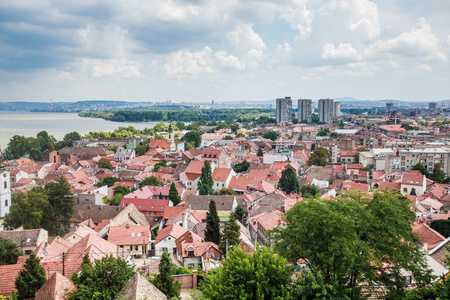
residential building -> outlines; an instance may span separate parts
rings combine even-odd
[[[134,149],[138,146],[143,142],[143,138],[137,137],[130,137],[126,139],[126,149]]]
[[[406,195],[411,195],[411,194],[419,196],[423,195],[426,189],[426,177],[419,172],[421,171],[413,171],[409,173],[403,173],[401,179],[401,192]]]
[[[70,292],[78,290],[77,289],[74,283],[60,273],[56,272],[51,275],[50,279],[48,279],[42,287],[36,292],[34,300],[61,300],[68,299]]]
[[[131,226],[128,224],[124,226],[110,226],[107,235],[107,240],[115,244],[119,247],[118,251],[120,253],[125,251],[129,251],[129,254],[135,257],[146,256],[149,246],[151,236],[150,235],[150,227],[145,225],[137,225]]]
[[[167,300],[167,296],[153,285],[149,280],[140,274],[138,271],[135,276],[129,280],[129,281],[123,288],[116,297],[115,300],[123,299],[150,300]]]
[[[390,102],[386,103],[386,113],[388,114],[394,111],[394,103],[388,103]]]
[[[333,113],[333,117],[335,118],[339,118],[341,116],[340,105],[342,103],[338,102],[334,102]]]
[[[134,149],[126,149],[122,147],[119,147],[114,155],[114,161],[118,162],[122,162],[130,160],[136,157]]]
[[[231,168],[231,159],[230,155],[223,150],[217,149],[204,149],[202,153],[202,159],[203,161],[208,160],[213,166],[213,163],[216,167],[221,168]]]
[[[169,252],[173,254],[177,254],[176,239],[185,234],[188,230],[176,224],[172,224],[159,231],[159,232],[154,242],[155,256],[161,256],[165,250]]]
[[[400,172],[406,172],[410,171],[415,164],[420,163],[426,167],[429,172],[432,172],[435,164],[437,163],[441,163],[441,169],[448,175],[450,175],[450,151],[444,148],[428,148],[424,149],[415,149],[401,150],[399,151],[400,165]]]
[[[277,123],[284,122],[292,122],[292,101],[291,97],[286,97],[284,98],[277,98],[276,101],[276,121]]]
[[[320,99],[319,102],[319,121],[322,122],[329,124],[333,123],[334,112],[334,108],[333,99]]]
[[[6,239],[14,241],[18,246],[18,247],[22,249],[27,256],[33,251],[44,241],[48,241],[48,232],[41,228],[39,229],[16,230],[10,231],[0,231],[0,237]]]
[[[306,121],[306,123],[311,123],[312,121],[312,100],[310,99],[299,99],[298,102],[298,120],[299,122],[303,122]]]
[[[230,168],[216,168],[213,173],[212,176],[214,182],[213,189],[216,192],[223,188],[228,188],[228,186],[232,178],[232,177],[236,176],[236,174],[234,170]]]

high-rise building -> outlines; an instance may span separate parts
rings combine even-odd
[[[386,104],[386,113],[388,113],[388,114],[394,110],[394,104],[389,102],[387,103]]]
[[[322,122],[330,124],[333,122],[334,108],[333,99],[320,99],[319,102],[319,121]]]
[[[312,104],[313,104],[311,99],[299,99],[298,102],[298,118],[299,122],[305,121],[308,123],[312,122]]]
[[[286,97],[284,98],[280,98],[276,99],[276,121],[277,123],[284,122],[292,122],[292,102],[291,97]]]
[[[429,109],[433,111],[435,111],[437,107],[437,103],[435,102],[429,102]]]
[[[334,102],[334,116],[332,117],[337,118],[341,116],[340,105],[342,103],[338,102]]]

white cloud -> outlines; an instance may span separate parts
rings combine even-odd
[[[237,51],[243,53],[254,53],[251,55],[255,57],[255,53],[260,53],[256,56],[259,56],[266,47],[264,42],[260,35],[254,32],[252,28],[252,25],[248,24],[244,24],[237,26],[234,30],[230,32],[226,35],[228,39],[235,49]]]
[[[350,43],[340,43],[336,49],[335,45],[332,43],[328,43],[323,46],[321,57],[324,59],[355,59],[359,57],[358,52],[354,49]]]
[[[312,22],[314,17],[314,13],[306,8],[306,2],[296,7],[289,7],[284,11],[280,13],[280,17],[291,25],[291,28],[295,29],[299,31],[299,36],[305,36],[311,33],[312,29]]]
[[[198,52],[180,51],[175,52],[168,56],[167,61],[164,65],[164,70],[167,76],[172,76],[194,76],[198,75],[202,73],[213,73],[214,71],[213,65],[214,63],[212,52],[213,53],[212,49],[206,46],[203,50]]]
[[[244,70],[245,68],[245,64],[239,60],[236,56],[230,55],[228,55],[226,51],[217,51],[215,54],[215,58],[217,59],[221,66],[225,68],[239,70]]]
[[[431,27],[422,16],[419,20],[419,27],[415,29],[414,27],[410,32],[405,32],[399,35],[398,37],[386,40],[380,40],[374,43],[369,49],[369,54],[388,53],[392,53],[402,55],[409,57],[419,57],[426,61],[437,61],[446,62],[448,61],[447,57],[440,49],[439,39],[432,32]]]
[[[83,70],[87,71],[90,76],[95,77],[107,77],[126,78],[139,77],[141,76],[140,71],[142,65],[138,63],[128,60],[124,58],[118,59],[109,59],[105,60],[99,59],[90,59],[84,58],[81,63]]]
[[[433,70],[431,66],[427,64],[421,64],[419,65],[418,65],[414,67],[414,71],[419,72],[432,72]]]

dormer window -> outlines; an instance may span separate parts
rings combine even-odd
[[[135,233],[133,231],[131,234],[132,239],[133,238],[135,237]]]
[[[195,256],[195,250],[191,248],[187,250],[187,255],[190,256]]]

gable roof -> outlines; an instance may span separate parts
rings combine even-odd
[[[140,300],[144,299],[149,300],[163,300],[167,299],[167,296],[152,284],[138,272],[137,272],[135,276],[131,278],[127,284],[123,288],[116,297],[115,299]]]
[[[145,245],[149,244],[149,239],[150,227],[143,225],[136,225],[132,226],[126,225],[128,226],[110,226],[108,234],[108,241],[109,241],[117,245]]]
[[[75,285],[68,279],[58,272],[55,272],[40,289],[36,292],[35,296],[35,300],[62,300],[67,299],[68,293],[77,289]]]
[[[190,195],[186,197],[186,199],[191,207],[192,210],[209,210],[209,204],[210,200],[214,200],[216,202],[217,210],[230,211],[232,210],[235,196],[231,195]]]
[[[231,169],[229,168],[216,168],[213,173],[212,175],[212,179],[215,181],[226,181],[229,176],[231,172]]]
[[[0,231],[0,237],[6,239],[12,240],[13,241],[20,247],[33,246],[37,246],[37,244],[39,237],[44,229],[28,229],[26,230],[2,231]]]
[[[428,250],[430,250],[439,245],[442,241],[446,240],[445,237],[435,230],[431,228],[427,225],[423,223],[421,224],[415,224],[413,227],[412,231],[418,235],[419,241],[419,242],[422,246],[426,244],[428,245]]]
[[[80,223],[90,218],[97,224],[101,222],[105,219],[112,219],[122,211],[125,207],[102,205],[80,204],[75,204],[73,207],[73,213],[69,221],[75,223]]]
[[[158,235],[155,240],[154,244],[156,244],[167,237],[170,236],[174,237],[176,239],[182,235],[188,230],[176,224],[172,224],[162,229],[158,234]]]

